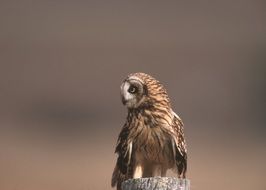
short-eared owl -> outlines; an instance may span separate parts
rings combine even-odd
[[[165,176],[168,169],[174,169],[178,175],[179,178],[185,178],[187,167],[187,155],[186,146],[183,129],[183,123],[176,113],[172,110],[168,96],[165,89],[160,82],[149,75],[142,73],[135,73],[129,75],[123,82],[121,86],[121,95],[123,104],[127,107],[128,111],[127,119],[119,135],[115,152],[119,155],[112,176],[112,187],[117,186],[117,190],[121,190],[121,183],[126,180],[131,178],[135,178],[159,176]]]

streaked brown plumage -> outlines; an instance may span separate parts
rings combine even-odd
[[[187,154],[182,121],[172,110],[168,96],[163,86],[154,78],[144,73],[135,73],[128,76],[123,82],[121,86],[122,103],[128,108],[128,114],[127,119],[119,135],[115,152],[118,154],[117,162],[112,175],[112,187],[117,186],[117,190],[121,190],[121,184],[125,179],[134,178],[160,176],[165,176],[168,169],[173,169],[177,172],[178,177],[185,178],[187,166]]]

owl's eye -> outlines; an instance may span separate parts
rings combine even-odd
[[[133,94],[137,93],[137,89],[138,90],[136,86],[132,85],[131,85],[128,90],[129,93]]]

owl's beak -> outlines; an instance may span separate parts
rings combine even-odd
[[[122,102],[124,106],[127,102],[125,98],[124,97],[123,95],[122,98]]]

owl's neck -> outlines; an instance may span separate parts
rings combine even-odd
[[[154,104],[153,105],[149,104],[151,105],[148,105],[133,109],[129,109],[128,112],[127,120],[132,124],[138,122],[138,125],[150,127],[154,127],[164,125],[171,125],[173,117],[172,111],[171,107],[167,106],[162,106]]]

